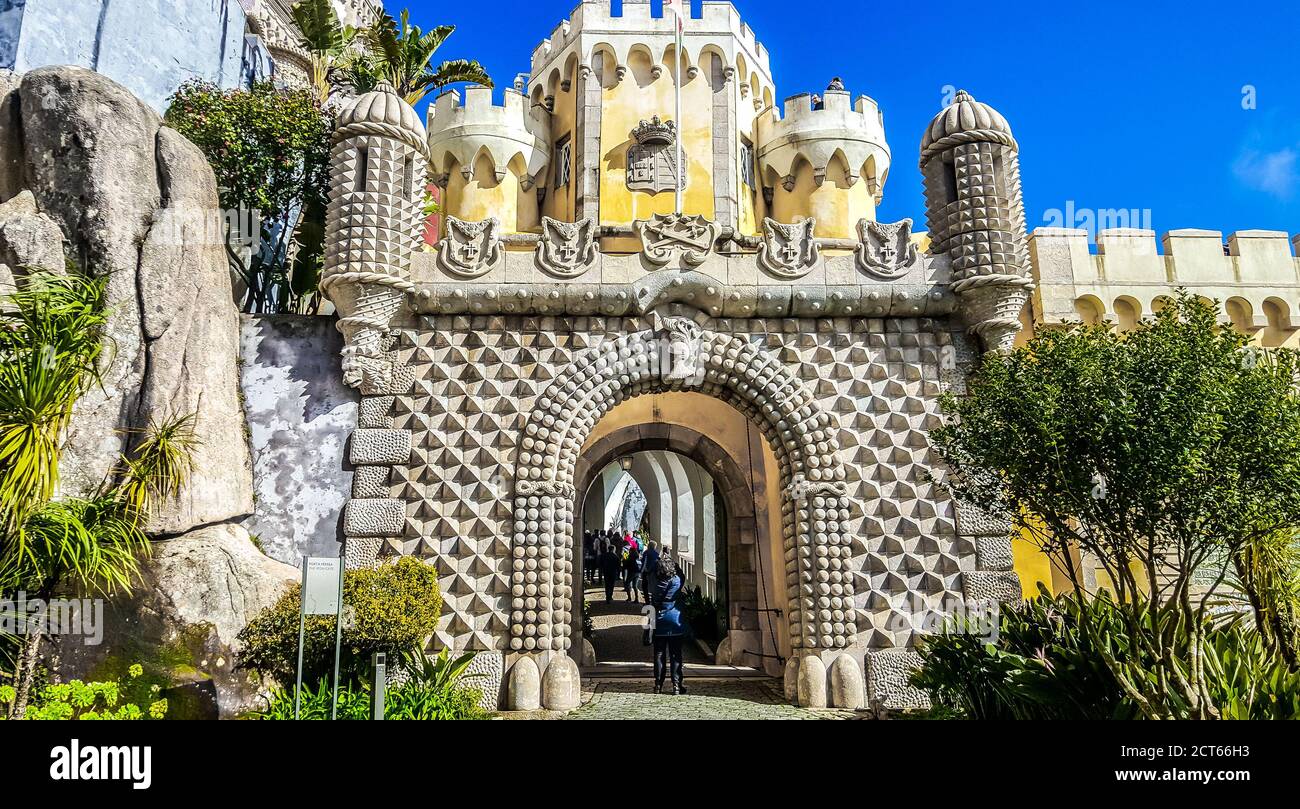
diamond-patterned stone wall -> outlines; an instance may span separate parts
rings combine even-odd
[[[360,412],[367,429],[409,432],[410,460],[376,468],[387,471],[386,500],[403,503],[405,521],[399,534],[380,539],[377,555],[417,555],[438,567],[446,606],[435,640],[451,648],[507,651],[509,647],[512,595],[515,466],[525,441],[524,426],[548,385],[574,376],[574,356],[608,341],[650,328],[649,320],[634,318],[489,316],[422,317],[418,327],[398,333],[394,357],[415,379],[408,393],[365,398]],[[706,329],[739,338],[773,358],[805,388],[832,419],[838,456],[847,476],[849,517],[844,527],[851,538],[858,643],[874,649],[905,647],[913,640],[912,617],[918,604],[962,598],[964,572],[977,570],[976,538],[959,536],[955,505],[930,478],[938,463],[926,434],[939,424],[939,397],[946,388],[962,384],[972,353],[962,330],[945,319],[713,319]],[[374,471],[356,484],[372,495]],[[548,570],[547,561],[535,560],[536,570]]]

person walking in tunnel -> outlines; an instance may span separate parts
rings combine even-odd
[[[659,558],[656,576],[656,585],[652,600],[656,613],[653,634],[655,693],[662,693],[665,677],[670,674],[673,695],[686,694],[686,689],[683,682],[683,647],[686,631],[684,619],[676,602],[681,590],[681,583],[675,563],[669,555],[665,554]]]
[[[589,584],[594,583],[597,575],[598,549],[596,531],[585,531],[583,538],[583,573],[585,583]]]
[[[604,542],[599,560],[599,567],[605,591],[605,602],[613,601],[614,588],[620,577],[622,561],[612,543]]]
[[[650,604],[655,590],[657,570],[660,557],[657,542],[650,540],[642,559],[642,568],[643,574],[642,591],[645,603]]]
[[[625,593],[628,601],[633,602],[640,601],[640,582],[642,571],[642,556],[638,545],[634,541],[625,548],[623,560],[624,584]]]

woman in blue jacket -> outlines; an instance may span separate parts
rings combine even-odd
[[[675,563],[665,552],[658,561],[652,603],[656,611],[655,623],[653,632],[654,656],[655,693],[662,693],[666,673],[671,672],[673,696],[686,693],[683,681],[683,644],[686,633],[685,621],[676,602],[682,586]]]

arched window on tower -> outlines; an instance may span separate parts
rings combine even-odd
[[[368,169],[368,151],[366,147],[362,147],[358,149],[356,169],[354,176],[354,186],[353,190],[357,192],[363,192],[366,190]]]
[[[942,165],[942,172],[944,197],[947,202],[952,202],[958,199],[956,172],[954,161],[946,161],[941,161]]]

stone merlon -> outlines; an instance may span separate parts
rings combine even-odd
[[[457,164],[468,176],[481,153],[487,156],[499,182],[515,157],[521,158],[531,181],[541,176],[548,164],[551,138],[549,116],[539,109],[531,109],[527,98],[519,92],[508,89],[504,91],[504,104],[499,106],[492,104],[492,88],[480,86],[466,87],[463,104],[459,94],[453,90],[442,94],[430,108],[428,115],[429,146],[432,172],[445,175]]]
[[[1226,316],[1248,332],[1266,327],[1289,328],[1291,323],[1300,323],[1300,264],[1292,250],[1300,240],[1280,231],[1250,230],[1231,233],[1225,242],[1222,232],[1190,229],[1169,231],[1157,242],[1156,231],[1133,228],[1102,229],[1097,237],[1096,253],[1090,253],[1086,229],[1036,228],[1030,240],[1030,251],[1038,288],[1033,300],[1035,319],[1050,325],[1076,321],[1111,320],[1130,327],[1133,320],[1154,314],[1177,287],[1185,287],[1200,296],[1220,301],[1227,308]]]

